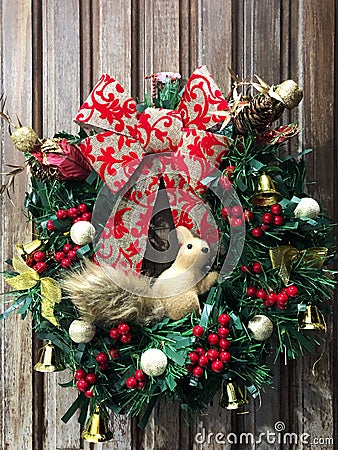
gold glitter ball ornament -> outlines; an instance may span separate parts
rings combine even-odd
[[[31,128],[24,126],[17,129],[12,133],[11,138],[14,145],[16,149],[22,152],[30,152],[34,147],[39,138],[36,132]]]
[[[318,216],[320,212],[320,207],[317,201],[312,198],[302,198],[298,205],[297,206],[294,211],[294,214],[296,218],[304,218],[317,219]]]
[[[258,341],[264,341],[268,339],[271,335],[273,331],[273,325],[271,321],[267,316],[263,315],[255,315],[249,322],[247,327],[251,332],[254,338]]]
[[[141,356],[140,365],[143,372],[150,376],[158,376],[164,373],[166,369],[168,361],[167,362],[167,357],[164,352],[159,349],[147,349]]]
[[[92,323],[81,320],[74,320],[71,324],[69,328],[69,334],[71,339],[76,343],[87,343],[91,341],[95,335],[96,331],[96,328]]]
[[[291,109],[295,108],[299,104],[303,97],[303,89],[299,87],[299,85],[294,81],[289,79],[283,82],[275,87],[274,91],[282,100],[286,108]]]

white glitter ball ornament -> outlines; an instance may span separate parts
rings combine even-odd
[[[88,322],[81,320],[74,320],[71,324],[69,328],[69,334],[72,340],[76,343],[87,343],[91,341],[95,335],[96,331],[96,327],[92,324]]]
[[[273,325],[271,321],[267,316],[263,315],[256,315],[250,320],[248,324],[248,328],[251,332],[254,338],[258,341],[264,341],[268,339],[271,335],[273,331]]]
[[[166,369],[168,361],[166,356],[161,350],[157,349],[147,349],[141,356],[141,360],[140,362],[141,368],[147,375],[152,376],[158,376],[164,373]]]
[[[296,218],[307,218],[316,219],[318,216],[320,212],[320,207],[316,200],[312,198],[303,198],[299,203],[294,211],[294,214]]]
[[[90,222],[84,221],[79,221],[72,225],[72,226],[70,230],[70,236],[73,242],[78,245],[82,246],[91,243],[93,240],[95,232],[95,228],[94,227]]]

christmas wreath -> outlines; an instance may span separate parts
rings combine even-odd
[[[84,426],[83,437],[94,443],[112,438],[107,426],[108,412],[140,416],[140,426],[144,426],[156,402],[164,396],[179,402],[188,415],[203,410],[221,389],[220,406],[231,410],[243,407],[273,381],[268,356],[296,359],[322,341],[313,330],[325,331],[325,301],[331,298],[334,287],[333,271],[328,268],[334,257],[333,228],[316,201],[305,194],[305,156],[310,150],[288,154],[283,148],[300,130],[296,124],[272,128],[285,110],[295,108],[302,99],[302,91],[292,79],[271,87],[257,77],[257,82],[242,81],[232,73],[231,91],[225,98],[206,68],[200,66],[183,86],[180,75],[168,72],[151,75],[152,92],[141,104],[130,98],[121,85],[109,75],[103,75],[75,118],[82,128],[78,136],[60,132],[50,139],[40,139],[32,128],[13,125],[8,114],[1,113],[2,118],[11,124],[13,145],[25,154],[27,164],[10,172],[1,190],[9,192],[15,176],[28,165],[31,171],[30,189],[24,200],[28,219],[34,225],[34,240],[18,244],[3,277],[13,290],[5,295],[12,300],[0,317],[5,319],[12,311],[31,319],[39,338],[46,341],[35,369],[46,373],[70,368],[72,375],[64,387],[78,390],[78,397],[61,419],[66,423],[79,408],[79,421]]]

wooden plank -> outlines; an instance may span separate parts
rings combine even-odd
[[[22,321],[19,316],[14,315],[4,321],[0,321],[0,342],[1,376],[0,401],[2,406],[0,410],[0,447],[4,449],[33,449],[32,384],[32,367],[31,360],[32,336],[31,325],[29,321]],[[12,1],[2,0],[0,9],[1,21],[1,85],[0,92],[7,97],[7,106],[14,120],[17,113],[25,124],[31,125],[32,118],[30,108],[32,100],[31,41],[31,6],[30,1]],[[0,199],[2,244],[1,255],[1,270],[9,267],[3,261],[13,255],[16,242],[24,242],[29,239],[30,227],[23,218],[21,211],[23,198],[22,194],[26,189],[28,175],[24,173],[17,177],[15,185],[15,191],[12,195],[13,205],[4,194]],[[7,164],[21,165],[24,160],[23,155],[13,148],[8,132],[8,126],[1,122],[1,172],[8,171]],[[3,304],[2,296],[0,306],[1,311],[7,308],[11,302],[11,298],[4,298],[9,303]],[[3,279],[0,284],[2,293],[5,287]]]
[[[75,133],[79,128],[72,122],[80,102],[80,68],[79,25],[79,2],[75,0],[61,2],[53,1],[43,2],[42,9],[44,69],[43,74],[43,102],[44,108],[42,112],[44,129],[43,130],[44,136],[52,137],[56,131],[65,130]],[[76,449],[80,448],[80,428],[76,415],[65,425],[60,419],[78,395],[76,389],[61,388],[58,383],[70,381],[71,375],[69,371],[45,375],[44,398],[44,425],[43,448],[47,449],[72,448]]]

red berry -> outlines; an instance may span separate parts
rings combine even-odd
[[[252,286],[249,286],[246,291],[247,296],[251,297],[255,297],[256,295],[257,290],[256,287]]]
[[[116,349],[110,349],[109,352],[111,359],[118,359],[119,357],[119,351]]]
[[[61,220],[63,220],[67,218],[68,216],[68,214],[66,210],[65,209],[61,209],[56,212],[56,214],[57,218]]]
[[[194,376],[194,377],[199,378],[203,376],[204,370],[202,367],[198,366],[194,367],[194,368],[192,372]]]
[[[82,392],[86,392],[84,391],[88,390],[89,385],[88,384],[84,379],[80,379],[82,380],[77,381],[76,385],[79,391]]]
[[[188,353],[190,354],[188,355],[192,364],[197,364],[199,359],[199,357],[197,353],[193,352],[190,352],[192,353]]]
[[[82,203],[78,205],[77,208],[79,212],[83,213],[87,212],[88,208],[86,204]]]
[[[100,371],[104,372],[105,371],[108,369],[108,363],[102,363],[104,364],[99,364],[99,367]]]
[[[105,352],[101,352],[97,354],[95,360],[96,358],[96,361],[100,364],[108,363],[109,359],[108,354]]]
[[[45,260],[46,258],[46,257],[45,253],[41,251],[38,251],[34,253],[33,258],[36,262],[41,262]]]
[[[127,334],[128,333],[130,328],[128,324],[126,323],[120,323],[117,328],[118,328],[118,332],[123,335]]]
[[[227,219],[229,215],[229,211],[228,207],[223,207],[221,211],[222,217],[223,219]]]
[[[298,292],[298,288],[296,286],[292,285],[286,288],[286,292],[289,297],[293,297],[297,296]]]
[[[246,265],[242,265],[241,267],[241,271],[244,273],[249,273],[250,272],[248,267]]]
[[[186,367],[186,371],[187,369],[188,373],[192,373],[194,368],[196,367],[196,366],[192,364],[188,364]]]
[[[231,354],[229,352],[225,351],[221,351],[219,355],[220,360],[224,363],[230,362],[229,361],[231,357]]]
[[[225,327],[221,326],[223,327],[219,327],[218,331],[218,335],[222,338],[224,338],[228,337],[229,333],[229,329]]]
[[[198,362],[199,366],[204,367],[206,367],[207,366],[209,361],[207,356],[203,355],[201,357],[200,355]]]
[[[73,250],[76,251],[80,249],[82,247],[79,245],[74,245]]]
[[[231,215],[236,218],[242,218],[243,216],[243,210],[241,206],[237,205],[233,206],[231,211]]]
[[[84,394],[87,398],[91,398],[94,396],[94,392],[93,389],[92,389],[85,391]]]
[[[224,326],[228,326],[230,322],[230,316],[228,314],[224,313],[222,314],[220,314],[218,318],[218,322],[219,324]]]
[[[272,213],[264,213],[262,217],[262,221],[263,223],[268,225],[273,223],[274,219],[274,217]]]
[[[39,261],[41,262],[38,262],[32,267],[37,273],[42,274],[47,268],[47,266],[45,262]]]
[[[200,337],[202,336],[204,332],[204,328],[202,326],[198,325],[197,325],[193,327],[193,335],[196,337]]]
[[[269,230],[269,226],[265,224],[262,224],[261,227],[263,231],[265,231]]]
[[[260,227],[255,227],[251,232],[251,233],[253,237],[259,239],[257,238],[261,238],[264,234],[264,232],[262,228]]]
[[[229,178],[225,177],[226,176],[221,176],[219,180],[219,183],[225,192],[230,191],[232,188],[232,184]]]
[[[281,226],[283,223],[283,217],[278,215],[277,214],[274,218],[274,224],[277,226]]]
[[[222,338],[221,340],[220,338],[219,345],[220,349],[225,350],[227,350],[231,345],[231,341],[228,340],[224,338]]]
[[[70,260],[73,261],[77,260],[77,254],[75,250],[71,250],[67,253],[69,254],[67,255]]]
[[[264,306],[271,306],[276,303],[276,294],[273,292],[271,292],[267,294],[264,300]]]
[[[228,177],[230,177],[233,173],[236,168],[236,166],[228,166],[225,168],[225,172]]]
[[[212,362],[211,367],[212,370],[217,373],[221,373],[223,369],[223,363],[219,360],[215,360],[217,361]]]
[[[64,245],[63,248],[63,252],[66,254],[68,254],[69,251],[72,250],[73,247],[72,246],[70,243],[68,243]]]
[[[111,338],[115,340],[119,339],[120,335],[119,330],[118,332],[118,328],[112,328],[109,333]]]
[[[72,223],[74,224],[83,220],[82,219],[81,217],[77,217],[73,219]]]
[[[78,369],[77,369],[75,373],[74,377],[77,381],[82,380],[84,380],[85,379],[87,375],[86,371],[82,368]]]
[[[69,216],[69,217],[74,218],[78,216],[79,214],[79,212],[77,208],[76,207],[72,207],[70,208],[69,208],[67,212]]]
[[[129,377],[126,381],[126,385],[129,389],[133,389],[137,387],[138,383],[135,377]]]
[[[94,373],[88,373],[85,379],[88,384],[93,385],[97,382],[97,375]]]
[[[261,300],[265,299],[267,293],[266,292],[264,289],[261,289],[257,290],[256,294],[256,298],[263,299]]]
[[[288,295],[284,292],[280,292],[280,293],[276,295],[276,302],[279,303],[284,304],[288,302]]]
[[[276,305],[278,309],[283,310],[285,310],[287,307],[287,303],[278,303],[277,301],[277,305]]]
[[[46,229],[49,231],[56,231],[56,229],[54,225],[52,220],[49,220],[46,224]]]
[[[54,259],[59,262],[61,262],[65,257],[66,256],[64,252],[60,251],[58,252],[56,252],[54,256]]]
[[[213,333],[212,333],[208,335],[208,341],[210,345],[214,345],[216,346],[218,344],[219,340],[219,336],[217,334]]]
[[[134,375],[135,379],[142,382],[146,380],[147,376],[146,375],[142,370],[138,369],[139,370],[136,370]]]
[[[241,218],[237,218],[235,217],[231,219],[231,226],[236,227],[242,226],[243,224],[243,220]]]
[[[210,361],[214,361],[218,358],[219,352],[215,349],[209,349],[206,355],[207,357]]]
[[[139,381],[137,387],[139,389],[143,389],[143,388],[145,385],[145,381]]]
[[[282,206],[279,204],[273,204],[271,207],[271,213],[276,215],[280,215],[282,212]]]
[[[254,219],[254,215],[252,211],[248,210],[247,209],[244,213],[244,218],[246,222],[252,222]]]
[[[127,344],[131,342],[132,340],[132,335],[131,333],[127,333],[125,334],[120,337],[120,341],[125,344]]]
[[[206,352],[205,349],[204,349],[200,347],[199,347],[195,349],[195,351],[199,356],[204,355],[205,355]]]
[[[254,262],[252,265],[251,271],[256,274],[261,274],[262,272],[262,267],[260,263],[258,262]]]
[[[92,216],[92,214],[88,212],[86,212],[82,214],[80,219],[83,221],[87,221],[89,222],[91,220]]]
[[[61,263],[60,263],[62,267],[67,269],[68,268],[71,266],[71,260],[68,258],[63,258],[65,259],[61,260]]]

